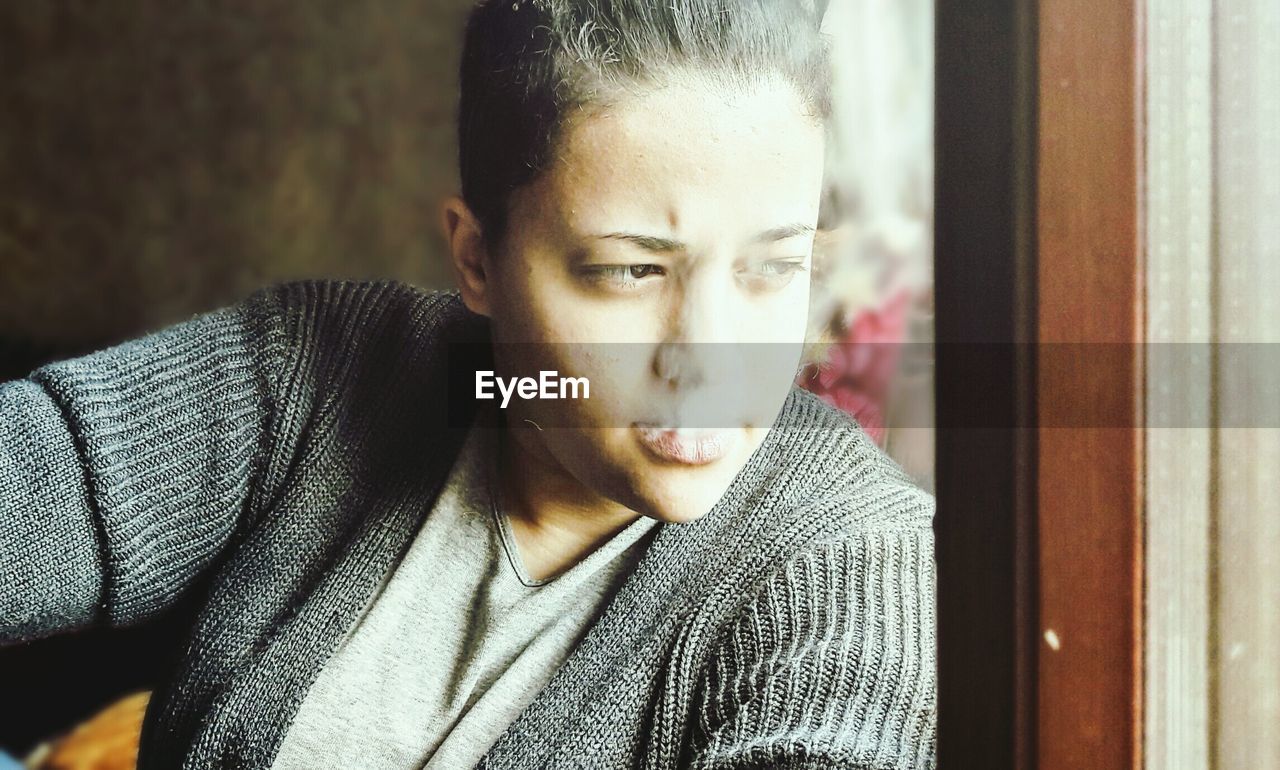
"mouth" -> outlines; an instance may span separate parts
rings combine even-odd
[[[729,431],[720,430],[674,428],[644,423],[634,423],[632,428],[640,444],[654,457],[665,462],[693,466],[705,465],[715,462],[727,454],[730,448],[731,438]]]

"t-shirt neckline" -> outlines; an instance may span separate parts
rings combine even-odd
[[[508,515],[501,508],[498,495],[499,445],[500,437],[495,436],[484,443],[483,451],[486,456],[482,478],[485,487],[484,496],[502,548],[511,569],[518,581],[527,588],[540,588],[548,585],[576,570],[582,569],[586,563],[606,557],[610,560],[620,557],[637,543],[643,534],[640,530],[647,530],[658,522],[642,515],[561,573],[540,579],[533,578],[520,553],[517,540]],[[627,541],[622,549],[616,547],[620,541]]]

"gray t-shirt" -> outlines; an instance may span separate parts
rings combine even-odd
[[[522,563],[508,521],[493,503],[486,477],[496,444],[495,428],[473,427],[441,493],[408,551],[310,688],[276,755],[272,770],[407,770],[472,767],[544,686],[591,625],[643,553],[657,522],[643,516],[560,576],[544,581],[531,580]]]

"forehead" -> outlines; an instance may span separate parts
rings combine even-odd
[[[626,97],[607,109],[584,113],[570,120],[557,146],[557,157],[544,176],[542,198],[574,227],[585,229],[625,226],[652,228],[659,225],[674,231],[693,231],[700,227],[732,228],[735,222],[757,230],[763,225],[816,219],[824,156],[824,132],[793,88],[779,80],[764,79],[750,86],[729,86],[696,78]]]

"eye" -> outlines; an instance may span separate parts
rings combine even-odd
[[[627,290],[636,288],[654,278],[665,274],[664,267],[653,264],[633,264],[629,265],[595,265],[584,268],[584,272],[588,279],[603,286]]]
[[[768,260],[757,262],[738,272],[738,279],[753,291],[769,291],[778,290],[788,285],[797,274],[807,271],[806,257],[789,258]]]

